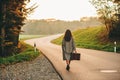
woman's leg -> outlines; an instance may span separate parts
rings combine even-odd
[[[66,64],[69,65],[70,64],[70,60],[66,60]]]
[[[68,52],[66,55],[65,53],[66,61],[66,65],[67,63],[66,70],[70,71],[69,70],[70,68],[69,64],[70,66],[70,54]]]
[[[66,65],[67,63],[66,70],[70,71],[69,70],[70,68],[69,64],[70,66],[70,60],[66,60]]]

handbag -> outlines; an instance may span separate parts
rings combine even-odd
[[[81,54],[79,53],[71,53],[71,60],[80,60],[80,58]]]

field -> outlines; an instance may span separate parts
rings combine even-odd
[[[23,40],[35,38],[43,37],[45,35],[20,35],[20,40]]]

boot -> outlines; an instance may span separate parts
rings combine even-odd
[[[70,67],[68,64],[66,67],[67,72],[68,70],[69,72]]]

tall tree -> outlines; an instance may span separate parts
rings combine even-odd
[[[27,3],[31,0],[0,0],[0,9],[2,12],[0,14],[0,22],[1,20],[0,27],[0,31],[1,29],[0,36],[0,54],[1,52],[0,56],[6,56],[11,55],[11,53],[15,51],[12,51],[16,49],[14,48],[17,48],[18,43],[19,39],[19,33],[21,32],[21,28],[24,24],[24,20],[26,19],[27,14],[31,12],[34,8],[33,7],[31,8],[26,8]]]
[[[0,53],[1,56],[5,56],[4,51],[5,51],[4,49],[4,45],[5,39],[4,41],[5,35],[5,23],[6,13],[5,15],[6,9],[6,5],[5,1],[0,0],[0,51],[1,55]]]

